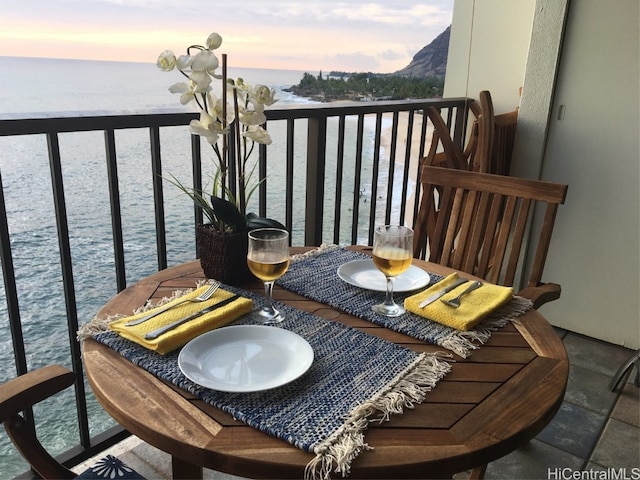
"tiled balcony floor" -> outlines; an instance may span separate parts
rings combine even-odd
[[[601,478],[594,472],[612,469],[606,478],[640,478],[640,408],[638,388],[630,382],[636,373],[634,368],[631,377],[614,392],[609,391],[609,383],[619,367],[633,354],[631,350],[572,333],[558,330],[568,352],[570,363],[570,376],[564,403],[553,421],[534,439],[509,455],[489,464],[485,479],[534,479]],[[171,479],[170,456],[135,438],[131,438],[114,447],[117,455],[149,479]],[[236,477],[205,469],[205,479],[231,479]],[[581,476],[573,476],[579,471]]]

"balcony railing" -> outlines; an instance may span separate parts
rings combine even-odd
[[[79,324],[89,320],[109,297],[152,271],[196,257],[195,225],[202,222],[202,213],[163,178],[172,175],[197,189],[208,186],[212,156],[208,145],[188,132],[187,124],[196,114],[186,113],[115,115],[0,120],[0,254],[2,262],[5,301],[1,306],[0,334],[4,340],[0,344],[0,382],[48,363],[64,363],[76,372],[75,398],[60,400],[68,413],[68,403],[75,402],[75,414],[68,421],[78,437],[54,448],[71,466],[127,436],[97,405],[83,379],[80,345],[75,337]],[[274,141],[272,146],[257,150],[257,174],[263,180],[249,206],[260,215],[279,219],[291,231],[292,245],[372,243],[373,225],[381,223],[412,223],[418,207],[418,161],[430,147],[431,136],[426,116],[421,114],[428,105],[439,108],[447,120],[456,143],[462,144],[469,104],[467,98],[343,104],[299,105],[267,110],[267,126]],[[27,412],[44,431],[49,417],[43,412]],[[12,450],[0,441],[0,459]]]

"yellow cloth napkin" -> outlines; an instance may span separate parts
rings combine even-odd
[[[505,287],[483,282],[482,286],[462,297],[461,306],[457,308],[446,305],[439,299],[423,308],[418,307],[420,303],[429,296],[456,282],[459,278],[456,272],[446,277],[441,281],[425,290],[412,296],[406,298],[404,304],[408,311],[458,330],[467,331],[475,327],[479,322],[493,311],[505,304],[513,297],[513,288]],[[466,282],[439,298],[446,300],[454,298],[462,292],[470,285]]]
[[[208,331],[228,324],[245,314],[251,312],[253,305],[252,300],[238,296],[235,300],[229,301],[235,295],[219,288],[209,300],[202,302],[188,302],[170,309],[138,325],[132,326],[124,325],[129,322],[171,305],[175,305],[183,300],[197,297],[210,286],[205,285],[185,295],[177,298],[163,305],[144,312],[116,320],[110,324],[110,328],[124,337],[161,354],[166,354],[184,345],[192,339]],[[220,303],[223,303],[219,308],[200,316],[165,333],[153,340],[148,340],[144,338],[146,334],[191,314]]]

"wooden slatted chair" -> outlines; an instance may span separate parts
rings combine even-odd
[[[427,114],[434,127],[434,131],[429,151],[422,161],[423,165],[439,166],[504,175],[509,174],[518,116],[518,109],[503,114],[495,114],[492,99],[489,91],[480,91],[478,101],[472,102],[469,106],[473,120],[466,144],[463,150],[456,146],[451,138],[449,129],[439,111],[434,107],[427,108]]]
[[[493,173],[501,175],[509,175],[511,166],[512,155],[514,146],[518,116],[518,108],[510,112],[499,114],[494,116],[494,126],[493,143],[491,151],[491,166],[488,173]]]
[[[79,475],[65,467],[49,454],[36,437],[34,426],[25,420],[19,413],[71,386],[75,380],[75,374],[62,366],[58,365],[51,365],[30,372],[8,381],[0,386],[0,419],[13,443],[35,472],[44,479],[71,479],[75,478],[86,479],[108,478],[115,479],[145,479],[114,456],[107,455],[96,464]]]
[[[446,168],[425,166],[421,173],[422,194],[420,207],[414,228],[414,256],[464,271],[496,284],[514,286],[516,275],[527,267],[524,251],[527,246],[527,237],[534,208],[544,208],[543,221],[537,238],[531,240],[535,253],[526,285],[518,294],[532,300],[535,308],[560,296],[560,284],[543,284],[541,280],[558,206],[564,202],[568,186],[549,182]]]
[[[492,100],[489,91],[481,91],[479,97],[479,101],[472,102],[469,106],[473,119],[470,132],[464,150],[456,146],[451,136],[450,131],[439,110],[434,107],[427,107],[426,112],[434,128],[430,150],[422,160],[422,164],[467,170],[482,171],[489,172],[491,167],[491,156],[495,126]]]
[[[489,91],[481,91],[479,95],[479,111],[475,112],[476,117],[477,145],[475,149],[469,152],[469,156],[467,162],[468,166],[468,170],[490,173],[497,173],[492,171],[491,157],[494,143],[495,123],[495,117],[492,99]]]

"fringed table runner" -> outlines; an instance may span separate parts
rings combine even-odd
[[[384,300],[385,293],[361,288],[349,284],[340,279],[337,273],[338,266],[354,260],[371,259],[368,255],[352,250],[328,246],[302,255],[292,262],[287,272],[276,282],[279,286],[311,299],[331,306],[346,313],[418,339],[448,349],[463,357],[468,357],[471,351],[487,341],[491,337],[491,332],[522,314],[532,306],[529,300],[516,296],[509,303],[493,312],[474,329],[467,331],[460,331],[409,312],[398,317],[387,317],[374,313],[370,307]],[[416,291],[394,293],[394,300],[401,304],[407,296],[414,295]],[[444,278],[442,276],[430,272],[430,286]]]
[[[113,331],[95,332],[88,323],[86,331],[93,331],[93,337],[159,378],[178,386],[251,426],[316,455],[306,468],[305,477],[311,479],[328,479],[333,470],[347,476],[353,459],[369,447],[363,437],[369,421],[384,421],[390,416],[423,401],[425,395],[451,369],[448,363],[434,355],[420,354],[350,327],[326,320],[285,305],[277,304],[287,319],[276,328],[285,328],[298,334],[308,341],[314,352],[314,363],[303,376],[289,384],[267,391],[247,393],[230,393],[214,391],[195,384],[183,375],[178,366],[178,351],[162,356],[122,337]],[[244,296],[253,298],[257,309],[263,305],[265,299],[252,293],[224,286],[229,290],[237,290]],[[248,316],[236,321],[235,325],[256,323]],[[96,319],[94,325],[105,325],[104,320]]]

